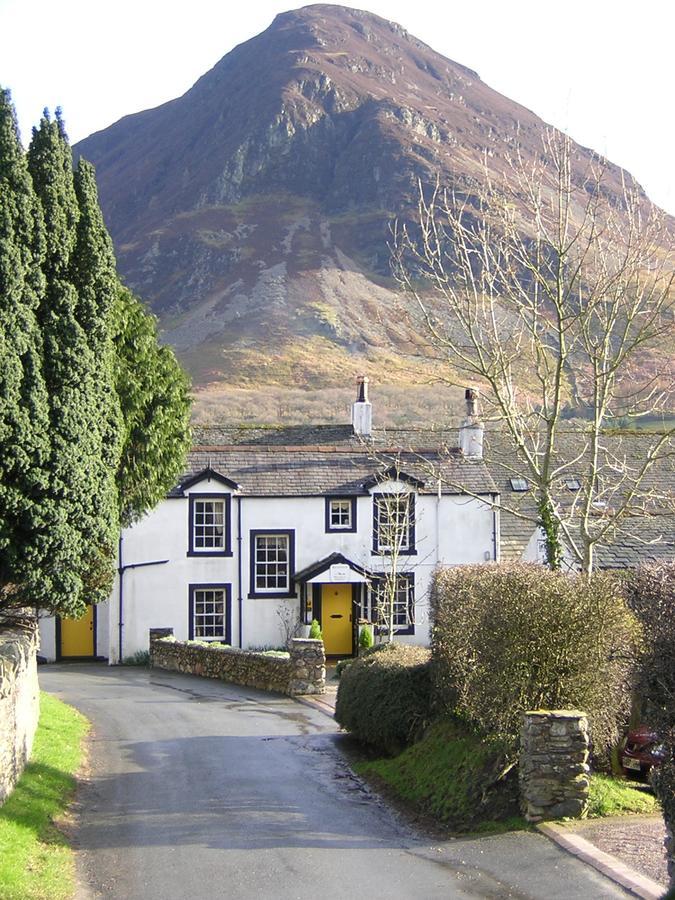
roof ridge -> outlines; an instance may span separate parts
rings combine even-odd
[[[308,445],[256,444],[237,444],[194,445],[189,452],[250,451],[254,451],[274,453],[279,452],[334,452],[338,453],[371,452],[375,455],[378,454],[395,453],[418,454],[446,452],[456,455],[461,456],[461,451],[459,447],[410,447],[357,444],[346,445]],[[477,462],[473,458],[466,461]]]

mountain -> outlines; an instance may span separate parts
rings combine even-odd
[[[429,181],[437,171],[470,194],[479,181],[485,160],[498,181],[509,151],[519,146],[525,157],[539,150],[545,123],[528,110],[491,89],[473,71],[436,53],[399,26],[366,12],[329,5],[315,5],[278,15],[267,30],[231,51],[181,97],[156,108],[131,115],[78,143],[75,151],[96,164],[101,202],[125,281],[149,303],[160,319],[166,340],[176,347],[198,386],[251,388],[263,383],[311,388],[340,385],[362,369],[382,381],[406,381],[402,358],[411,338],[391,314],[393,303],[388,244],[390,222],[415,202],[418,179]],[[621,170],[609,164],[609,190],[620,185]],[[580,165],[592,154],[579,147]]]

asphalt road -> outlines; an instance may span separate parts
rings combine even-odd
[[[612,898],[629,896],[538,834],[524,833],[435,843],[404,824],[352,774],[339,749],[341,739],[325,714],[292,700],[213,681],[158,671],[90,665],[51,665],[40,669],[41,686],[79,708],[93,721],[88,775],[78,793],[75,840],[82,897],[118,898],[122,900],[179,900],[272,898],[300,900],[341,900],[358,895],[373,900],[407,898],[566,898]]]

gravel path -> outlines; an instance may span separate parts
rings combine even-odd
[[[573,830],[601,850],[614,856],[632,868],[664,886],[668,884],[667,867],[664,845],[665,829],[662,817],[630,816],[632,817],[610,817],[603,819],[586,820],[575,825]]]

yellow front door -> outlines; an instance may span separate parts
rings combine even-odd
[[[79,619],[61,618],[60,623],[60,657],[91,657],[95,656],[94,645],[94,606],[89,606],[84,616]]]
[[[352,584],[324,584],[322,590],[321,624],[326,655],[351,655],[353,651],[352,624]]]

